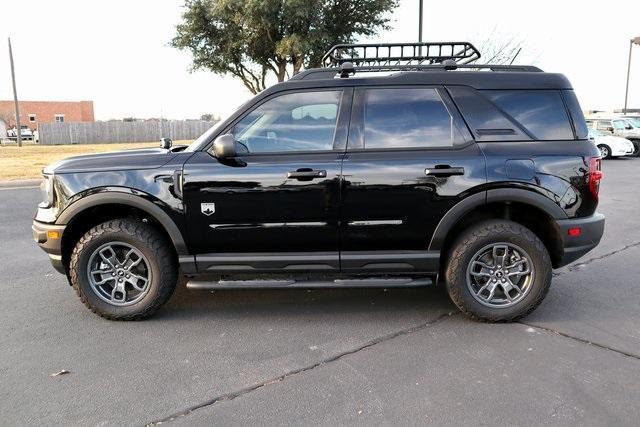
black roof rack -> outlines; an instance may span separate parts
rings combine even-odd
[[[357,67],[368,66],[391,66],[436,64],[448,60],[452,61],[458,64],[467,64],[481,58],[480,52],[470,42],[429,42],[425,43],[393,43],[371,44],[339,44],[334,46],[323,56],[322,63],[327,67],[339,67],[347,61]]]
[[[346,62],[339,68],[319,68],[306,70],[293,76],[290,80],[308,80],[331,79],[335,77],[348,77],[356,72],[380,72],[403,71],[445,71],[459,69],[466,69],[472,71],[481,71],[479,70],[510,72],[543,72],[540,68],[534,66],[524,65],[502,65],[480,64],[467,64],[459,65],[443,63],[444,64],[416,65],[382,66],[376,66],[354,67],[353,64]]]
[[[372,44],[339,44],[332,47],[323,57],[322,62],[326,68],[309,69],[293,76],[290,80],[312,80],[327,79],[338,77],[346,78],[358,72],[426,71],[446,71],[460,69],[475,71],[481,70],[511,72],[543,72],[538,67],[523,65],[504,65],[478,64],[472,63],[481,57],[480,53],[470,42],[428,42],[426,43],[394,43]]]

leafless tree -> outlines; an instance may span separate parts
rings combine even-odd
[[[9,126],[9,124],[15,121],[15,117],[12,112],[4,111],[0,111],[0,121],[4,123],[5,126]]]
[[[525,46],[524,40],[511,36],[500,36],[494,29],[488,36],[482,37],[474,44],[479,49],[482,56],[480,62],[490,64],[504,65],[513,64],[520,55]]]

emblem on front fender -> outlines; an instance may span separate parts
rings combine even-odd
[[[207,216],[209,216],[215,213],[215,203],[201,203],[201,213]]]

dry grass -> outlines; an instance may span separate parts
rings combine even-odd
[[[103,152],[116,151],[126,149],[139,148],[158,147],[160,142],[151,142],[147,143],[129,143],[107,144],[75,145],[46,146],[34,145],[23,145],[23,147],[11,146],[0,146],[0,181],[5,181],[29,179],[35,179],[40,178],[43,167],[55,161],[68,157],[84,154]],[[192,141],[175,141],[174,145],[189,143]]]

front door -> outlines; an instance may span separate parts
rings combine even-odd
[[[483,155],[472,139],[455,107],[445,91],[436,87],[364,88],[356,89],[347,153],[343,166],[343,203],[341,217],[341,258],[343,270],[432,271],[437,268],[439,254],[426,252],[437,225],[446,212],[472,188],[486,183],[485,163]]]
[[[195,253],[199,271],[245,271],[250,272],[286,269],[297,270],[339,270],[338,233],[339,183],[349,114],[350,90],[318,90],[280,93],[268,98],[233,124],[226,132],[234,135],[239,155],[236,159],[220,161],[212,155],[212,150],[198,152],[185,164],[183,185],[187,214],[190,246]]]

